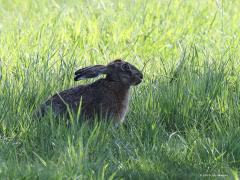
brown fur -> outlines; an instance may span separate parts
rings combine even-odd
[[[54,114],[62,116],[68,113],[68,108],[75,113],[77,113],[80,107],[81,111],[81,116],[89,120],[93,120],[95,115],[102,118],[112,118],[119,122],[123,121],[125,115],[128,108],[128,101],[130,92],[130,86],[138,84],[139,82],[135,80],[130,81],[125,83],[127,75],[122,81],[121,78],[121,73],[124,73],[124,72],[119,73],[115,73],[114,76],[110,75],[114,73],[107,74],[107,77],[103,79],[100,79],[91,84],[86,85],[82,85],[57,93],[50,98],[43,104],[41,105],[39,113],[42,117],[47,111],[48,107],[51,107],[54,113]],[[133,66],[135,68],[134,71],[142,80],[142,74]],[[85,71],[89,68],[84,68],[84,77],[88,75]],[[91,78],[94,75],[95,71],[90,74]],[[122,64],[118,64],[116,70]],[[120,63],[125,63],[124,61],[120,61]],[[111,65],[115,63],[112,61]],[[133,78],[131,74],[131,78]],[[99,68],[99,66],[96,67]]]

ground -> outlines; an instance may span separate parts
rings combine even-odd
[[[240,167],[240,86],[239,43],[240,15],[239,11],[240,1],[217,0],[213,1],[203,0],[199,1],[189,0],[121,0],[85,1],[39,0],[35,1],[25,0],[0,1],[0,138],[0,179],[81,179],[178,179],[227,178],[238,179]],[[116,58],[123,58],[143,70],[144,80],[142,84],[133,88],[129,110],[124,124],[116,127],[108,123],[98,123],[90,125],[72,118],[70,127],[58,120],[50,113],[39,122],[33,116],[35,111],[44,100],[56,92],[81,84],[89,83],[95,80],[73,82],[74,71],[80,67],[95,64],[105,64]]]

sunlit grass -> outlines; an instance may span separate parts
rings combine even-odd
[[[0,143],[0,178],[19,179],[67,179],[113,179],[124,178],[147,179],[200,178],[204,177],[215,178],[238,177],[240,165],[240,92],[239,39],[240,17],[238,1],[186,1],[182,0],[122,1],[46,1],[10,1],[0,0]],[[115,127],[110,124],[98,123],[92,126],[74,120],[70,126],[56,120],[50,113],[40,121],[36,121],[32,115],[36,108],[48,97],[57,91],[93,81],[73,82],[73,73],[77,68],[93,64],[105,64],[116,58],[123,58],[144,70],[144,82],[139,86],[133,88],[131,102],[124,126]]]

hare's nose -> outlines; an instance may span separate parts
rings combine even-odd
[[[143,79],[143,75],[144,74],[140,73],[138,75],[140,79]]]

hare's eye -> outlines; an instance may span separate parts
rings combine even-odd
[[[123,70],[130,70],[130,68],[128,64],[124,64],[121,66]]]

